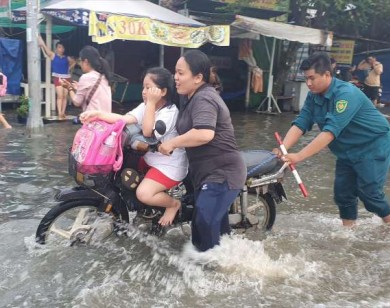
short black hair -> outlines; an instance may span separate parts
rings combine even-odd
[[[86,45],[88,46],[83,47],[79,53],[79,57],[81,61],[87,59],[92,68],[98,72],[105,75],[106,79],[110,81],[112,76],[112,72],[110,66],[107,61],[103,58],[101,57],[99,52],[95,47]]]
[[[304,71],[312,69],[317,73],[321,75],[325,74],[326,71],[329,71],[332,75],[331,62],[329,55],[325,52],[315,52],[301,63],[300,68],[300,69]]]
[[[55,47],[59,47],[57,46],[60,45],[64,47],[65,49],[65,46],[63,42],[62,41],[58,41],[57,43],[56,41]]]
[[[210,60],[206,54],[199,50],[195,49],[194,50],[190,50],[185,52],[183,56],[188,65],[193,76],[197,75],[198,74],[202,74],[203,76],[203,81],[207,82],[208,84],[210,77],[211,62]]]

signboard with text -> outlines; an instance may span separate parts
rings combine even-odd
[[[221,26],[216,25],[204,27],[190,27],[168,24],[147,18],[130,17],[121,15],[114,15],[91,12],[89,18],[89,34],[94,42],[100,43],[106,43],[117,39],[126,40],[147,41],[163,45],[190,48],[196,48],[208,42],[220,46],[229,46],[230,42],[230,27],[225,25]]]
[[[355,42],[354,40],[350,40],[334,39],[333,42],[331,49],[330,56],[335,59],[337,63],[344,64],[352,64],[354,49]]]

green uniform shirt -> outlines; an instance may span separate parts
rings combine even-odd
[[[333,77],[330,87],[324,95],[310,93],[308,94],[303,107],[297,119],[291,123],[305,132],[312,129],[313,124],[317,124],[322,132],[331,132],[335,138],[329,145],[330,150],[340,159],[359,160],[365,158],[376,158],[387,156],[390,150],[390,125],[386,118],[375,108],[373,104],[362,91],[350,83],[334,78]]]

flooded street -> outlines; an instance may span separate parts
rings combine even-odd
[[[253,241],[239,234],[223,238],[221,245],[205,253],[195,253],[184,234],[178,231],[161,240],[131,228],[128,237],[112,236],[97,247],[52,247],[35,245],[35,232],[41,218],[55,204],[53,198],[57,190],[75,185],[67,173],[67,150],[78,127],[69,122],[48,124],[40,135],[32,137],[26,134],[25,127],[12,121],[13,130],[0,129],[0,280],[0,307],[239,307],[390,307],[390,226],[383,225],[380,219],[367,212],[360,203],[358,226],[352,230],[342,228],[332,196],[334,156],[327,150],[296,167],[309,192],[307,200],[303,197],[292,175],[288,171],[284,184],[289,200],[278,205],[275,226],[269,234],[259,234],[259,241]],[[232,113],[238,143],[241,149],[271,149],[277,145],[273,135],[275,131],[285,135],[295,115],[268,116],[251,113]],[[300,141],[299,148],[310,141],[318,131],[312,131]],[[389,183],[385,190],[390,197]]]

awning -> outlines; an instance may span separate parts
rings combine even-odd
[[[148,1],[142,0],[57,0],[44,3],[40,10],[41,13],[52,17],[58,22],[62,23],[89,27],[89,33],[94,41],[98,43],[106,43],[117,39],[128,40],[148,41],[162,45],[192,48],[196,48],[208,42],[220,46],[228,46],[230,43],[230,27],[225,25],[220,26],[216,25],[210,26],[206,26],[199,22]],[[22,21],[25,15],[25,8],[12,11],[13,20]]]
[[[13,16],[12,11],[19,9],[17,8],[25,7],[26,3],[26,0],[0,0],[0,27],[9,28],[19,28],[26,29],[26,14],[25,9],[21,11],[21,15],[22,23],[17,23],[17,18],[12,18]],[[55,34],[67,32],[74,30],[76,28],[73,26],[56,25],[52,27],[52,33],[56,33]],[[45,25],[40,24],[40,32],[43,33],[45,32]],[[41,5],[46,0],[39,0]]]
[[[55,0],[47,3],[41,8],[41,12],[48,14],[60,19],[81,25],[88,25],[88,16],[89,11],[119,15],[123,15],[135,17],[144,17],[160,21],[166,23],[178,25],[199,27],[205,25],[201,23],[153,3],[145,0]],[[73,14],[68,14],[69,11]]]
[[[238,15],[237,14],[235,21],[231,25],[232,27],[237,28],[236,32],[248,32],[255,35],[261,35],[278,39],[283,40],[295,41],[303,43],[308,43],[316,45],[332,46],[333,34],[332,32],[325,31],[306,27],[293,25],[254,18]],[[241,36],[238,33],[237,36]]]
[[[145,17],[161,21],[167,23],[190,26],[205,26],[201,23],[145,0],[59,0],[53,0],[41,3],[41,7],[40,11],[53,16],[65,22],[75,25],[81,25],[88,26],[88,21],[89,11],[107,13],[137,17]],[[16,23],[26,23],[26,7],[21,7],[16,9],[12,9],[12,21]]]
[[[270,62],[268,81],[267,95],[257,108],[257,112],[262,113],[272,113],[272,103],[273,103],[278,113],[281,113],[276,100],[273,94],[273,64],[275,55],[276,39],[285,40],[324,46],[332,47],[333,33],[326,31],[305,27],[276,22],[237,15],[235,21],[231,23],[232,31],[232,37],[239,38],[259,39],[263,36],[273,38],[271,53],[269,54]],[[248,106],[249,100],[249,87],[247,87],[246,102],[246,106]],[[262,105],[267,102],[267,110],[262,112]],[[266,46],[268,51],[267,41],[265,41]]]

